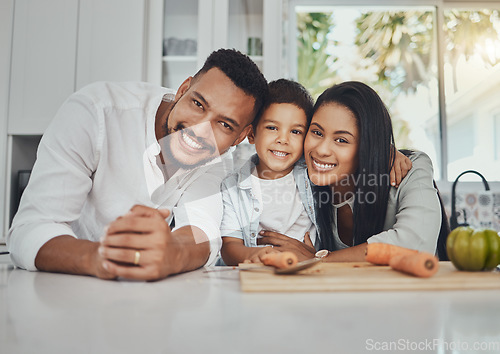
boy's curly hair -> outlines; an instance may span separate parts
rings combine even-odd
[[[269,92],[264,104],[261,112],[252,123],[253,128],[256,128],[262,114],[270,105],[284,103],[292,104],[303,110],[305,112],[307,119],[307,124],[308,126],[312,118],[314,103],[313,99],[305,87],[299,83],[288,79],[279,79],[269,83],[268,88],[269,88]]]

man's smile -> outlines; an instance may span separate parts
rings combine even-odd
[[[195,141],[184,131],[182,131],[181,134],[183,141],[190,147],[194,149],[198,149],[198,150],[203,148],[203,146]]]

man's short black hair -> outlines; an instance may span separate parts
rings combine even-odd
[[[244,91],[248,95],[252,96],[255,100],[254,112],[256,117],[259,115],[268,93],[268,88],[267,81],[256,64],[246,55],[234,49],[221,49],[212,52],[206,60],[202,68],[194,75],[194,79],[213,68],[217,68],[223,72],[236,86]]]
[[[291,80],[283,79],[279,79],[269,83],[268,88],[269,92],[261,112],[252,123],[254,130],[257,126],[261,116],[270,105],[284,103],[292,104],[303,110],[307,118],[307,125],[309,125],[312,118],[314,103],[313,99],[305,87],[299,83]]]

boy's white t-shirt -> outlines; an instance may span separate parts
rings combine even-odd
[[[303,242],[305,233],[309,231],[311,240],[315,240],[316,229],[309,217],[304,207],[294,178],[293,171],[280,178],[272,180],[262,179],[257,176],[255,170],[252,176],[252,189],[262,208],[262,212],[260,216],[258,231],[264,230],[277,232],[296,239]]]

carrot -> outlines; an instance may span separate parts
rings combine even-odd
[[[271,253],[265,254],[260,257],[261,260],[265,265],[272,266],[279,269],[286,268],[290,267],[294,265],[298,262],[298,258],[294,253],[290,252],[277,252],[275,253]]]
[[[379,265],[389,265],[390,259],[398,254],[414,254],[418,251],[402,247],[384,243],[369,243],[366,249],[365,260],[368,262]]]
[[[392,269],[396,270],[419,277],[427,278],[433,275],[438,271],[439,267],[439,262],[437,258],[432,254],[425,252],[419,252],[415,254],[399,254],[391,258],[389,265]]]

